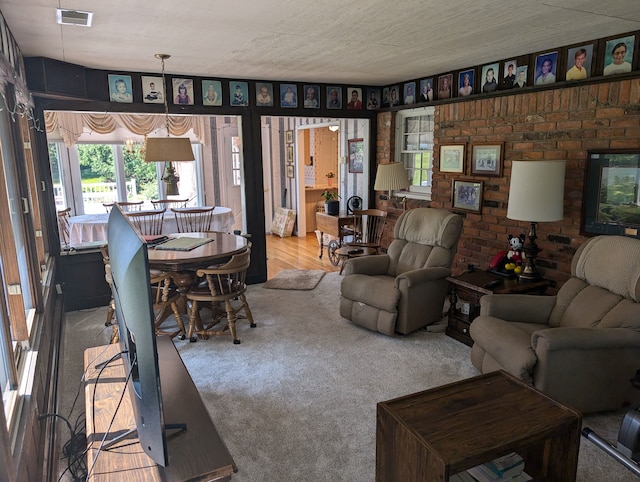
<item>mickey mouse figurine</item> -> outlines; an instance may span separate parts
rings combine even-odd
[[[516,236],[508,235],[508,239],[510,248],[507,252],[507,257],[508,261],[517,265],[521,265],[523,258],[522,248],[524,244],[526,237],[523,233],[522,235]]]

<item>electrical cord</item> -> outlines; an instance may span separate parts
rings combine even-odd
[[[62,449],[62,458],[67,460],[67,468],[59,475],[58,482],[68,471],[72,477],[74,482],[79,482],[85,480],[86,468],[86,462],[83,453],[86,449],[86,434],[84,430],[84,417],[79,417],[73,428],[68,419],[58,414],[52,413],[47,413],[39,415],[39,420],[51,417],[59,418],[64,421],[70,433],[70,437],[64,445]]]

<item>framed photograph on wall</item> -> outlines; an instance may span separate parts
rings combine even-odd
[[[466,181],[455,179],[452,184],[452,208],[454,209],[478,213],[480,213],[482,205],[483,183],[482,181]]]
[[[357,139],[348,139],[349,165],[349,173],[363,173],[364,153],[364,141],[361,137]]]
[[[495,143],[476,143],[471,146],[471,174],[474,175],[500,177],[502,176],[504,142]]]
[[[281,101],[280,103],[281,107],[286,108],[298,108],[297,89],[297,84],[291,84],[287,83],[285,84],[280,84],[280,97]]]
[[[475,69],[469,69],[464,71],[459,72],[458,77],[458,95],[461,97],[465,97],[471,95],[473,92],[474,85]]]
[[[286,160],[287,164],[293,164],[294,160],[294,150],[293,145],[288,145],[286,148]]]
[[[320,87],[317,85],[304,85],[303,89],[304,91],[304,102],[303,104],[304,108],[320,108]]]
[[[447,75],[442,75],[438,77],[438,91],[437,98],[438,100],[451,98],[451,92],[453,81],[453,74],[445,74]]]
[[[248,83],[241,81],[229,81],[230,93],[229,91],[230,99],[230,104],[233,106],[249,106],[248,87]]]
[[[286,173],[288,178],[294,178],[294,165],[292,164],[288,164],[286,167]]]
[[[288,145],[289,144],[293,143],[293,135],[294,131],[292,130],[288,130],[286,131],[285,132],[285,141]]]
[[[491,93],[496,91],[498,87],[497,79],[499,74],[499,70],[500,64],[496,62],[497,63],[488,64],[483,66],[481,72],[481,93]]]
[[[177,78],[173,78],[172,81],[174,101],[173,103],[177,105],[194,105],[193,83],[193,79]]]
[[[440,172],[464,173],[464,168],[465,144],[453,144],[451,145],[444,145],[440,146]]]
[[[604,46],[603,59],[603,69],[602,74],[605,76],[631,72],[634,54],[635,40],[635,36],[632,35],[624,37],[614,38],[606,41]]]
[[[594,62],[593,55],[594,44],[586,44],[568,48],[566,56],[566,65],[565,80],[569,81],[582,80],[586,79],[592,76]]]
[[[141,76],[141,80],[143,96],[143,103],[155,103],[164,104],[164,83],[162,77],[152,76]]]
[[[558,55],[557,51],[543,53],[536,56],[534,76],[534,85],[542,85],[551,84],[556,82],[556,78]]]
[[[342,109],[342,87],[338,86],[326,86],[326,109]]]
[[[380,89],[373,89],[369,88],[371,89],[367,89],[367,110],[375,110],[379,109],[381,101],[380,96],[381,96]]]
[[[202,99],[203,105],[208,106],[222,106],[222,87],[220,81],[206,80],[202,80]]]
[[[273,85],[270,83],[266,83],[256,82],[256,105],[262,107],[268,107],[273,106]]]
[[[133,101],[131,76],[127,75],[113,74],[108,74],[109,92],[111,102],[128,103],[132,103]]]

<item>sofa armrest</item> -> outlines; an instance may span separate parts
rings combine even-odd
[[[539,330],[533,333],[531,341],[534,350],[543,349],[547,351],[572,350],[593,350],[609,349],[613,351],[626,348],[640,348],[640,332],[624,328],[607,328],[603,329],[593,328],[565,327],[559,327]]]
[[[353,274],[361,274],[373,276],[374,275],[386,275],[388,271],[390,260],[389,255],[377,255],[373,256],[364,256],[345,260],[344,271],[344,275],[347,276]]]
[[[556,296],[525,295],[523,294],[492,294],[483,296],[480,300],[480,315],[484,315],[502,319],[506,321],[532,323],[547,325],[550,314],[556,302]]]
[[[395,286],[398,287],[404,280],[409,288],[426,282],[443,279],[451,275],[451,271],[449,268],[439,267],[434,267],[430,268],[422,268],[405,272],[396,277]]]

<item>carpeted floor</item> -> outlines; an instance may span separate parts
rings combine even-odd
[[[328,272],[314,290],[280,293],[254,284],[246,294],[258,327],[250,329],[245,319],[237,322],[241,345],[233,345],[230,338],[221,337],[193,342],[174,340],[181,355],[239,469],[232,479],[236,482],[339,481],[366,482],[375,480],[375,447],[376,403],[478,374],[469,362],[469,348],[443,334],[421,331],[402,337],[387,337],[358,327],[339,317],[338,310],[340,275]],[[635,481],[636,477],[582,437],[577,481]],[[93,323],[80,313],[68,313],[67,330],[73,338],[67,339],[66,356],[81,357],[80,333],[91,343],[104,342],[104,311],[97,310]],[[620,411],[586,417],[584,424],[614,443],[624,412]],[[79,379],[69,381],[71,387],[77,386]]]

